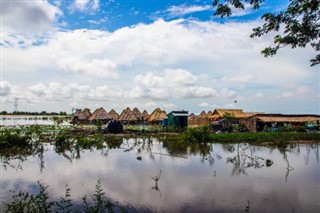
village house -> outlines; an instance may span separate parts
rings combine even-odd
[[[168,114],[168,126],[171,127],[180,128],[184,128],[188,127],[188,111],[173,111]]]
[[[285,126],[292,128],[294,128],[298,126],[306,127],[309,122],[317,123],[317,127],[319,127],[320,117],[320,115],[314,115],[302,114],[298,115],[278,114],[256,114],[240,120],[240,123],[245,125],[248,130],[253,132],[257,132],[262,131],[266,128],[277,128]]]

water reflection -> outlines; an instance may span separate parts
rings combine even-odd
[[[16,150],[12,152],[1,153],[1,161],[3,168],[1,186],[1,198],[4,202],[8,197],[8,189],[25,189],[30,191],[38,179],[49,185],[50,194],[54,198],[60,198],[64,193],[66,183],[71,189],[72,198],[79,201],[86,194],[93,193],[95,184],[99,178],[108,198],[117,201],[131,212],[214,212],[218,211],[237,212],[289,212],[293,210],[297,212],[315,212],[320,208],[319,199],[320,186],[319,155],[319,144],[302,144],[287,146],[285,150],[274,147],[270,148],[266,147],[252,146],[248,144],[195,144],[168,142],[163,138],[152,138],[125,139],[119,138],[105,139],[102,146],[91,147],[71,146],[59,147],[48,144],[27,150]]]
[[[226,149],[232,153],[236,150],[235,156],[226,158],[228,164],[229,163],[230,163],[234,165],[233,169],[232,170],[232,175],[239,175],[243,174],[244,175],[248,175],[246,171],[246,169],[252,167],[256,169],[266,166],[266,167],[270,167],[273,163],[273,161],[269,159],[265,159],[259,156],[255,155],[255,147],[253,147],[247,144],[243,143],[244,144],[237,144],[235,149],[232,145],[227,146],[229,147]]]
[[[13,115],[15,116],[9,115],[1,115],[0,118],[0,125],[3,126],[8,126],[27,125],[54,125],[60,123],[58,124],[66,125],[70,125],[69,120],[70,122],[70,118],[58,116],[46,116],[26,115]]]

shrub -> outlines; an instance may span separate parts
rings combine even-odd
[[[202,126],[204,127],[189,128],[183,135],[185,140],[192,143],[203,143],[211,141],[210,130],[208,126]]]

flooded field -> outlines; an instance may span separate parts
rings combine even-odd
[[[63,119],[63,117],[53,116],[45,116],[25,115],[14,115],[16,116],[8,115],[1,115],[0,118],[0,125],[3,126],[7,126],[26,125],[32,125],[36,124],[41,125],[52,125],[56,123],[59,119],[62,120],[64,125],[70,124],[68,119]]]
[[[107,198],[117,202],[129,212],[296,212],[317,212],[320,208],[320,163],[319,144],[291,144],[285,149],[270,148],[245,144],[179,144],[165,142],[158,138],[139,138],[135,139],[120,139],[99,148],[92,148],[60,149],[48,143],[40,146],[33,152],[18,155],[14,153],[1,153],[1,210],[5,209],[3,202],[9,202],[13,195],[8,190],[23,190],[32,193],[36,190],[37,180],[50,187],[47,189],[51,199],[57,199],[65,194],[66,183],[71,189],[71,197],[74,203],[80,204],[84,196],[93,193],[98,180],[100,180],[102,188]]]

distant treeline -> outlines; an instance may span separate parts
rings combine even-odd
[[[47,116],[52,115],[59,115],[64,116],[68,115],[67,113],[62,111],[58,112],[45,112],[47,111],[35,112],[20,111],[12,112],[2,111],[1,110],[0,115],[49,115]]]

